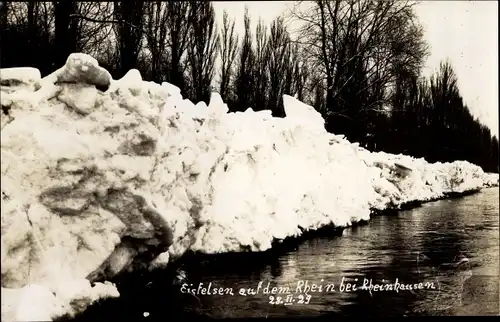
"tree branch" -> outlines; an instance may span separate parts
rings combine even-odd
[[[96,23],[103,23],[120,24],[124,24],[129,26],[134,29],[135,29],[145,34],[147,34],[147,32],[141,28],[134,25],[122,19],[112,20],[105,19],[105,20],[87,17],[80,14],[72,14],[71,13],[70,18],[77,18]]]

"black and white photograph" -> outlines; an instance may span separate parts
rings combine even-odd
[[[163,321],[316,318],[366,318],[448,316],[500,316],[500,249],[498,53],[498,1],[319,0],[313,1],[0,1],[1,205],[1,320],[6,322],[29,321]]]

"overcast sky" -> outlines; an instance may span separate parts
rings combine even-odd
[[[498,25],[498,1],[422,1],[417,7],[417,13],[426,31],[425,37],[431,47],[431,54],[427,62],[427,66],[424,72],[427,76],[438,67],[441,60],[449,57],[457,74],[461,93],[474,116],[478,117],[498,138]],[[227,1],[213,3],[220,22],[223,10],[227,10],[230,16],[236,18],[236,28],[241,31],[243,27],[243,19],[244,9],[247,5],[254,24],[260,16],[266,23],[270,22],[292,5],[293,1]]]

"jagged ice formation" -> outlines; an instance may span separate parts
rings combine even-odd
[[[65,314],[74,315],[99,298],[120,296],[115,286],[104,281],[126,270],[161,267],[189,250],[210,253],[248,250],[263,251],[271,248],[271,242],[329,225],[348,226],[357,221],[370,219],[370,211],[396,207],[408,202],[432,200],[453,192],[460,193],[498,184],[498,174],[486,174],[478,166],[462,161],[432,164],[407,156],[371,152],[325,131],[323,118],[313,108],[285,95],[283,99],[287,118],[272,118],[270,111],[230,113],[218,94],[214,93],[208,106],[183,99],[178,88],[168,83],[159,84],[142,81],[138,70],[132,70],[119,80],[114,80],[90,55],[72,54],[62,68],[42,79],[38,70],[31,68],[1,69],[1,192],[2,318],[6,320],[50,320]]]

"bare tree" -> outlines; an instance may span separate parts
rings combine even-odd
[[[297,96],[300,101],[304,100],[305,89],[308,79],[309,68],[308,67],[307,62],[304,58],[301,52],[301,47],[296,43],[292,43],[289,47],[289,57],[290,63],[288,64],[286,69],[285,94]]]
[[[108,40],[113,30],[112,25],[105,22],[113,19],[113,2],[77,2],[76,14],[71,15],[72,19],[76,19],[77,23],[78,37],[76,45],[76,51],[81,52],[85,52],[95,56],[99,56],[104,48],[109,49],[101,44],[105,43]]]
[[[109,9],[109,4],[105,3],[93,2],[53,1],[54,19],[54,51],[55,65],[58,66],[64,63],[69,54],[76,52],[84,52],[95,53],[95,49],[100,46],[110,32],[110,27],[107,33],[103,32],[103,26],[99,23],[95,23],[94,19],[106,20],[111,18],[111,13]]]
[[[50,3],[42,2],[29,2],[4,2],[4,6],[2,10],[2,19],[5,24],[2,28],[0,45],[2,54],[0,56],[2,66],[32,66],[38,68],[44,76],[53,70],[54,63],[53,38],[53,24],[54,20],[53,7]]]
[[[245,8],[244,19],[244,23],[245,31],[240,50],[237,74],[234,81],[234,85],[236,94],[236,111],[242,111],[255,106],[250,106],[252,103],[252,98],[254,90],[253,85],[254,84],[253,77],[253,66],[255,59],[255,55],[252,44],[252,35],[250,27],[250,17],[248,12],[248,8]]]
[[[253,75],[254,89],[252,101],[254,110],[258,110],[269,109],[268,103],[271,89],[269,87],[268,63],[269,58],[268,35],[267,28],[261,19],[259,19],[255,32],[255,59],[253,64]]]
[[[235,26],[235,20],[230,20],[226,11],[223,11],[223,25],[219,39],[220,39],[219,53],[221,58],[220,79],[220,95],[225,100],[229,99],[230,94],[229,91],[232,78],[234,63],[237,54],[238,46],[238,37],[234,30]]]
[[[269,107],[272,111],[274,116],[284,117],[285,115],[282,99],[285,90],[285,86],[287,66],[290,62],[290,39],[283,18],[279,17],[271,24],[268,46],[269,55],[268,62],[268,74],[270,82],[270,88]]]
[[[189,36],[189,29],[191,25],[189,22],[192,16],[190,13],[191,5],[189,1],[170,1],[166,3],[167,9],[167,23],[169,30],[167,37],[167,43],[170,53],[169,69],[167,75],[167,81],[179,87],[184,94],[186,89],[185,78],[184,74],[186,66],[183,62],[184,55],[187,49]]]
[[[288,46],[288,54],[290,62],[287,64],[285,72],[285,84],[284,93],[288,95],[294,95],[296,86],[295,80],[295,73],[298,63],[298,47],[296,44]]]
[[[430,91],[432,102],[431,127],[434,131],[437,128],[445,128],[450,125],[447,121],[446,116],[451,114],[451,112],[444,109],[449,106],[454,98],[459,96],[458,81],[457,77],[449,60],[444,60],[440,65],[439,72],[430,77]]]
[[[360,58],[370,83],[380,82],[387,86],[392,80],[393,73],[392,64],[396,61],[403,61],[410,57],[422,63],[427,48],[421,39],[421,33],[412,33],[418,26],[412,9],[413,3],[409,1],[371,1],[367,0],[349,1],[342,0],[326,1],[318,0],[306,10],[292,10],[293,17],[304,22],[297,35],[297,41],[303,44],[310,59],[314,60],[316,65],[320,67],[325,77],[327,89],[327,104],[332,104],[343,87],[347,86],[352,75],[344,75],[346,66],[354,60]]]
[[[54,62],[56,66],[62,66],[70,54],[76,50],[78,38],[77,22],[75,19],[71,19],[71,15],[76,12],[76,3],[71,1],[56,1],[54,5],[55,29],[54,34]]]
[[[427,53],[427,47],[423,39],[421,29],[413,10],[413,2],[393,0],[335,0],[331,1],[317,0],[313,4],[292,10],[291,16],[303,23],[296,35],[296,41],[300,43],[312,68],[321,72],[326,88],[325,117],[328,123],[336,127],[328,129],[347,132],[357,127],[361,135],[371,112],[383,112],[383,106],[388,104],[396,77],[403,67],[417,74]]]
[[[305,92],[309,76],[310,70],[307,62],[300,54],[297,57],[297,63],[294,71],[295,93],[298,99],[302,102],[305,98]]]
[[[215,24],[215,12],[211,3],[203,1],[192,2],[191,19],[191,26],[188,47],[188,56],[191,79],[191,99],[196,102],[200,101],[209,102],[211,90],[211,84],[214,76],[215,68],[215,60],[217,56],[219,43],[217,31]]]
[[[142,26],[144,7],[144,2],[141,0],[133,0],[129,1],[114,1],[114,16],[120,23],[116,24],[116,33],[120,59],[120,75],[124,75],[129,70],[133,68],[137,68],[137,63],[142,44],[143,33],[141,29],[135,28],[132,26]]]
[[[311,103],[317,111],[323,114],[324,114],[324,110],[322,110],[326,108],[326,101],[325,94],[326,92],[323,79],[319,75],[315,74],[312,78],[311,80],[314,96],[311,100]]]
[[[145,33],[146,45],[150,55],[150,71],[152,80],[156,82],[160,82],[164,80],[165,74],[167,72],[165,67],[168,65],[169,59],[169,50],[167,46],[167,36],[169,35],[168,20],[169,19],[167,7],[167,3],[160,1],[145,2]]]

